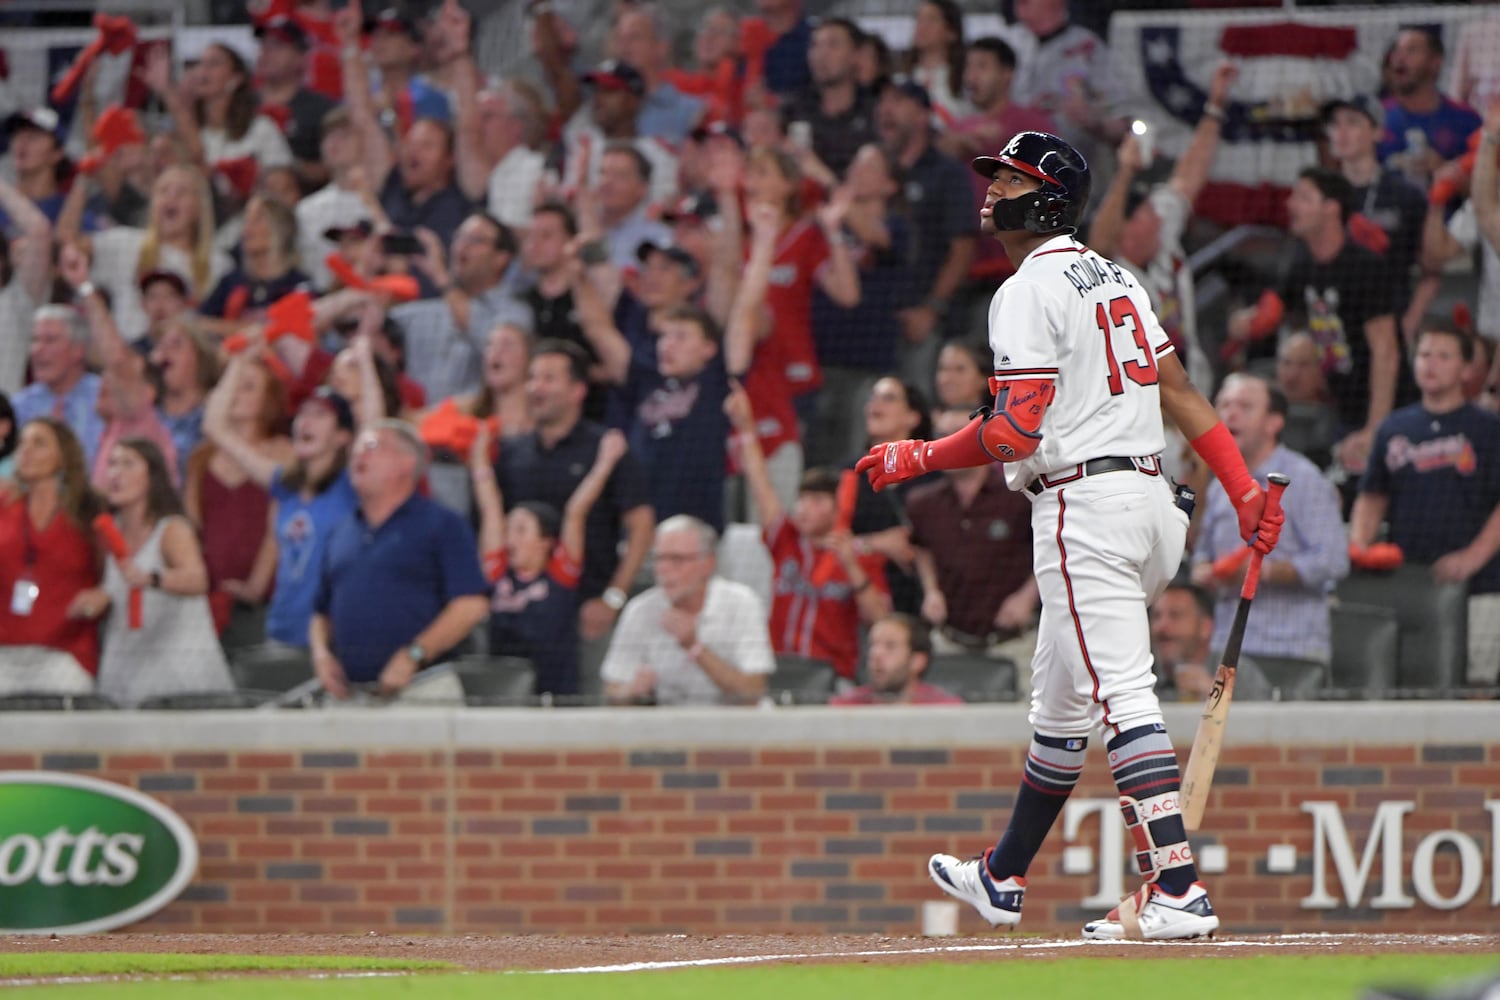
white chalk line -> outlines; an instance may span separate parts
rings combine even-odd
[[[1065,939],[999,943],[940,945],[918,948],[812,953],[788,953],[629,963],[542,970],[512,970],[522,974],[603,974],[760,964],[821,959],[853,959],[875,957],[935,955],[987,952],[1006,952],[1104,947],[1153,947],[1162,945],[1215,949],[1258,948],[1271,949],[1325,944],[1332,948],[1342,943],[1357,944],[1362,947],[1413,943],[1442,944],[1469,943],[1490,939],[1483,935],[1347,935],[1309,933],[1285,935],[1270,939],[1242,939],[1157,942],[1117,940]]]

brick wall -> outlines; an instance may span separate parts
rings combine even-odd
[[[202,869],[182,897],[143,925],[158,930],[441,931],[734,931],[799,929],[910,932],[920,927],[921,902],[942,898],[924,877],[924,859],[938,849],[969,856],[995,840],[1008,814],[1024,749],[1019,744],[1000,748],[811,746],[696,749],[552,749],[527,752],[491,749],[0,753],[0,770],[44,768],[97,775],[149,793],[180,813],[201,840]],[[1213,843],[1229,850],[1226,870],[1209,878],[1216,906],[1231,930],[1492,930],[1498,914],[1490,899],[1500,873],[1486,798],[1500,798],[1500,742],[1466,745],[1238,747],[1225,752],[1199,851]],[[1417,809],[1405,817],[1402,867],[1409,886],[1414,846],[1432,831],[1457,830],[1474,838],[1484,855],[1484,882],[1474,901],[1459,910],[1366,908],[1380,886],[1378,859],[1360,907],[1318,911],[1299,906],[1312,886],[1313,820],[1298,807],[1306,799],[1339,804],[1358,861],[1380,802],[1410,799]],[[1063,847],[1099,849],[1097,817],[1065,846],[1060,823],[1033,871],[1025,928],[1071,934],[1100,909],[1079,904],[1098,888],[1099,874],[1063,875]],[[1074,800],[1114,796],[1100,752],[1094,751]],[[1450,895],[1460,883],[1456,851],[1439,850],[1433,868],[1437,891]],[[1296,848],[1296,866],[1290,874],[1268,874],[1266,851],[1275,844]],[[1339,896],[1339,881],[1329,868],[1329,890]],[[964,927],[982,927],[966,908]]]

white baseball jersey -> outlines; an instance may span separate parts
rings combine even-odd
[[[1146,291],[1127,269],[1078,243],[1071,235],[1050,239],[1027,256],[1014,275],[997,290],[990,307],[989,328],[997,381],[1041,378],[1054,379],[1056,393],[1041,423],[1042,442],[1035,453],[1023,461],[1006,464],[1007,483],[1019,490],[1040,474],[1056,473],[1091,459],[1109,456],[1140,457],[1157,455],[1165,448],[1156,359],[1174,348],[1153,311]]]

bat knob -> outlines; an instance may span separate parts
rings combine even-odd
[[[1281,473],[1270,473],[1267,477],[1269,483],[1275,484],[1284,488],[1289,485],[1290,481],[1289,477]]]

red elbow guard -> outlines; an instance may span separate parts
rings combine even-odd
[[[995,411],[980,425],[980,445],[996,461],[1015,461],[1026,458],[1035,452],[1042,439],[1039,429],[1047,407],[1054,397],[1055,387],[1051,379],[1024,379],[1005,382],[999,386]]]

